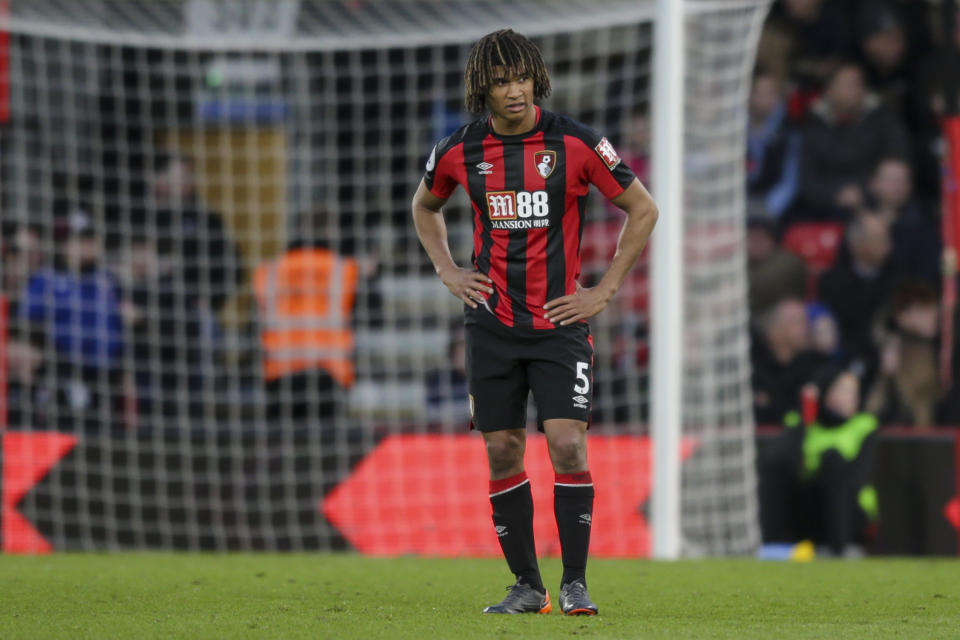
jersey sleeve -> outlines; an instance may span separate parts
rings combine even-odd
[[[454,177],[450,154],[444,152],[444,143],[440,142],[434,147],[427,161],[425,169],[424,182],[428,190],[435,196],[442,199],[448,199],[458,185]]]
[[[608,200],[617,197],[636,179],[636,175],[621,159],[613,146],[607,139],[608,138],[597,135],[584,143],[592,147],[592,151],[588,154],[585,168],[587,180],[598,188],[598,189]]]

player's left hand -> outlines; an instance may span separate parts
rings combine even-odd
[[[587,319],[601,312],[606,306],[612,297],[612,293],[606,292],[597,287],[583,287],[578,283],[575,293],[546,302],[544,306],[546,312],[545,317],[548,321],[561,325],[565,325]]]

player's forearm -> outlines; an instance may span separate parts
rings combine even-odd
[[[658,217],[658,211],[652,200],[648,200],[634,205],[627,209],[627,217],[619,237],[616,252],[610,266],[596,286],[612,297],[619,288],[645,247]]]
[[[441,212],[432,210],[421,205],[413,204],[413,217],[416,230],[419,240],[430,258],[437,273],[449,268],[457,268],[449,248],[446,226]]]

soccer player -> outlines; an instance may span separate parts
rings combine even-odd
[[[506,28],[483,36],[469,53],[465,74],[465,102],[470,112],[489,112],[435,145],[411,207],[418,235],[444,285],[464,303],[472,426],[483,433],[489,464],[493,522],[503,553],[517,580],[501,603],[484,608],[484,613],[548,613],[553,607],[540,575],[533,536],[533,501],[524,466],[526,399],[532,390],[538,410],[538,427],[545,433],[555,474],[555,512],[562,549],[563,575],[558,603],[567,615],[593,615],[598,612],[588,593],[585,577],[594,493],[585,447],[592,390],[592,341],[586,320],[604,310],[644,247],[659,214],[650,195],[605,138],[575,120],[540,108],[534,102],[550,95],[550,79],[538,48],[524,36]],[[577,281],[580,270],[579,244],[585,214],[584,204],[591,183],[627,214],[611,266],[594,288],[582,287]],[[471,196],[474,222],[472,267],[460,268],[451,256],[441,209],[459,183]]]

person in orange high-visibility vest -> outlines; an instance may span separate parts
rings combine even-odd
[[[263,373],[269,404],[268,415],[272,418],[288,417],[296,420],[333,417],[338,402],[355,380],[353,358],[354,336],[351,326],[351,316],[355,300],[359,268],[353,258],[341,256],[330,247],[326,213],[319,212],[307,217],[309,225],[282,256],[262,264],[255,271],[253,283],[260,315]]]

